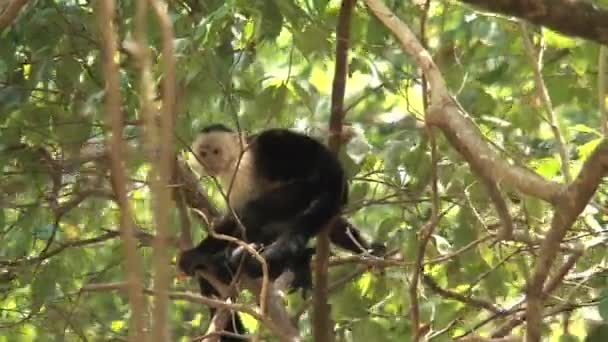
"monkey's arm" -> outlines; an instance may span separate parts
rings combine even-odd
[[[380,256],[386,252],[386,248],[382,243],[369,242],[356,227],[351,224],[346,218],[340,217],[336,222],[330,234],[330,238],[331,242],[340,247],[357,254],[364,253],[366,252],[376,256]]]

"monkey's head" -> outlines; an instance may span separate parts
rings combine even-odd
[[[192,150],[196,155],[197,160],[202,163],[206,173],[212,176],[219,176],[233,170],[242,150],[239,138],[237,133],[225,126],[220,124],[213,124],[202,129],[195,139],[192,145]]]

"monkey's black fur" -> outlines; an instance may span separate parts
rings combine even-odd
[[[246,202],[234,209],[245,229],[244,233],[234,217],[228,213],[214,228],[215,232],[236,237],[259,248],[268,265],[270,278],[274,279],[287,270],[293,271],[292,289],[310,289],[312,285],[310,262],[315,249],[307,248],[307,242],[324,228],[332,218],[338,215],[348,199],[348,184],[341,164],[326,146],[311,137],[284,129],[269,129],[247,139],[251,167],[255,186],[264,188],[260,193],[247,198]],[[229,281],[241,262],[245,273],[252,277],[262,276],[262,265],[249,253],[229,242],[208,236],[198,246],[182,253],[179,259],[179,269],[192,276],[196,269],[203,269],[218,275],[220,279]],[[383,252],[379,245],[370,245],[353,226],[340,216],[330,234],[331,242],[356,254],[376,248],[376,252]],[[215,124],[202,129],[201,134],[223,132],[230,135],[233,131],[221,124]],[[242,324],[238,317],[227,326],[228,331],[242,333]],[[215,294],[210,286],[202,281],[201,289],[202,294]],[[278,186],[267,187],[270,183]]]

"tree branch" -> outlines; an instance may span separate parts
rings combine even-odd
[[[291,325],[284,325],[285,321],[271,314],[269,318],[262,314],[255,306],[235,303],[230,303],[223,300],[215,299],[191,293],[170,291],[166,295],[173,300],[184,300],[189,302],[202,304],[208,306],[221,310],[237,311],[246,313],[250,315],[260,322],[278,336],[283,341],[299,341],[294,337]],[[114,283],[110,283],[92,284],[83,286],[80,291],[88,292],[123,291],[128,288],[128,284],[124,282],[118,282]],[[143,288],[142,294],[157,296],[154,290]],[[284,310],[280,304],[274,308],[284,312]],[[280,303],[280,296],[278,296],[278,292],[273,289],[272,293],[276,294]],[[274,300],[270,302],[278,302]],[[271,306],[271,313],[273,309]]]
[[[410,55],[424,72],[429,82],[431,93],[431,106],[426,116],[426,121],[440,128],[452,146],[458,150],[474,171],[495,182],[503,182],[524,193],[546,200],[554,205],[555,211],[551,227],[542,242],[536,264],[527,286],[527,337],[530,342],[539,341],[543,307],[543,286],[558,251],[563,237],[590,200],[600,182],[608,171],[608,140],[602,141],[585,163],[577,179],[567,187],[545,179],[528,169],[510,164],[499,156],[484,140],[480,131],[451,96],[440,72],[428,53],[422,46],[412,31],[387,8],[381,0],[365,0],[370,9],[391,31],[399,40],[402,50]],[[506,0],[494,1],[505,4]],[[557,7],[553,2],[553,10]]]
[[[0,33],[6,28],[12,24],[18,15],[20,10],[27,4],[28,0],[12,0],[9,4],[0,15]]]
[[[536,92],[542,103],[547,116],[547,120],[553,132],[561,160],[561,168],[563,177],[567,183],[571,182],[571,177],[569,169],[569,162],[568,145],[564,140],[563,135],[559,127],[551,99],[542,74],[543,60],[543,50],[542,43],[538,53],[529,34],[526,24],[522,21],[519,22],[526,53],[528,57],[534,76]],[[542,41],[542,32],[541,34],[541,43]]]
[[[606,105],[606,97],[608,89],[607,73],[608,65],[608,47],[602,46],[600,48],[598,60],[598,80],[597,84],[598,88],[598,102],[599,111],[601,116],[600,120],[601,124],[601,130],[605,138],[608,136],[608,109]]]
[[[509,211],[508,206],[501,193],[497,183],[492,180],[482,176],[482,180],[491,199],[499,218],[501,222],[501,227],[498,234],[498,240],[512,239],[514,230],[513,225],[513,220]]]
[[[427,285],[431,290],[435,292],[441,296],[458,301],[476,308],[484,309],[492,313],[497,314],[504,314],[506,311],[497,306],[491,302],[466,296],[462,294],[452,290],[441,288],[433,278],[427,274],[422,274],[422,279],[425,285]]]
[[[199,218],[206,224],[209,224],[213,219],[219,217],[220,213],[216,207],[211,202],[201,189],[197,178],[185,161],[178,159],[176,162],[173,183],[179,187],[185,200],[189,207],[197,209],[205,215]]]
[[[527,309],[526,313],[527,327],[527,337],[529,341],[540,341],[540,327],[542,322],[543,302],[543,286],[558,252],[560,244],[566,233],[589,202],[602,179],[608,172],[608,140],[604,138],[585,162],[577,178],[565,191],[561,192],[555,206],[555,210],[550,228],[540,246],[539,256],[532,274],[528,280],[527,289]]]
[[[120,226],[121,236],[124,241],[124,251],[126,259],[126,275],[128,286],[128,296],[132,312],[131,317],[131,329],[129,329],[130,341],[145,341],[145,322],[144,318],[145,302],[142,292],[141,264],[136,251],[136,240],[134,236],[134,224],[127,195],[126,187],[127,179],[123,162],[126,158],[125,148],[123,140],[123,117],[121,109],[120,83],[118,66],[114,58],[117,54],[117,40],[114,28],[114,18],[115,4],[113,0],[101,0],[100,5],[99,23],[102,37],[102,46],[103,66],[105,78],[105,107],[107,115],[107,121],[111,128],[110,149],[111,173],[112,185],[115,192],[120,210]]]
[[[554,277],[548,280],[543,290],[544,295],[546,296],[553,292],[562,282],[565,277],[575,264],[579,257],[583,256],[583,251],[582,249],[570,255],[566,261],[562,265],[556,273]]]
[[[150,0],[150,4],[155,14],[161,30],[162,40],[162,60],[163,64],[162,93],[162,108],[160,114],[160,131],[156,137],[158,144],[154,145],[160,152],[160,156],[155,159],[158,178],[156,218],[157,218],[157,236],[155,240],[154,257],[155,272],[154,277],[154,285],[157,295],[153,313],[154,321],[152,331],[154,340],[160,342],[171,340],[170,331],[167,325],[168,305],[168,298],[166,294],[169,287],[169,260],[165,243],[168,233],[168,227],[169,209],[171,202],[169,183],[175,158],[173,148],[173,130],[175,119],[176,88],[175,63],[175,58],[173,50],[173,28],[167,12],[166,5],[157,0]],[[156,127],[157,123],[155,119],[151,124]]]
[[[477,126],[468,118],[464,116],[454,104],[442,106],[432,106],[426,119],[441,129],[452,147],[456,149],[470,165],[472,169],[483,177],[497,183],[504,183],[515,188],[525,194],[540,198],[553,204],[563,187],[558,183],[545,179],[531,170],[521,166],[511,164],[505,160],[486,142]]]
[[[169,301],[167,295],[169,283],[169,262],[165,242],[168,235],[167,228],[170,201],[168,189],[168,177],[165,171],[169,165],[162,165],[169,158],[166,146],[171,146],[172,139],[165,141],[160,136],[159,129],[166,130],[165,124],[158,126],[157,114],[153,107],[154,91],[154,82],[152,76],[150,49],[147,38],[148,24],[148,0],[138,0],[136,5],[135,24],[135,48],[133,52],[139,68],[139,80],[140,114],[144,121],[144,134],[143,145],[146,151],[147,158],[151,165],[149,173],[151,196],[151,207],[157,232],[153,243],[153,276],[154,288],[157,295],[154,301],[152,312],[152,332],[151,339],[156,342],[171,340],[167,320],[167,314]],[[170,114],[161,112],[159,116],[163,118]]]
[[[350,29],[352,13],[356,0],[342,0],[336,31],[336,56],[334,76],[332,87],[331,108],[331,113],[329,125],[329,147],[335,154],[339,150],[341,143],[343,121],[345,114],[343,106],[348,66],[348,47],[350,36]],[[328,302],[328,271],[330,248],[330,242],[329,235],[334,224],[333,219],[317,237],[317,242],[315,264],[316,283],[314,289],[313,329],[315,342],[329,342],[333,340],[333,324],[331,320],[331,308]]]
[[[427,123],[439,127],[451,144],[466,160],[477,173],[486,178],[498,183],[505,183],[526,194],[534,196],[553,203],[562,188],[560,184],[545,179],[527,168],[510,164],[499,156],[497,152],[484,139],[479,129],[473,122],[461,109],[453,99],[448,90],[442,75],[429,54],[422,46],[408,26],[392,13],[381,0],[365,0],[370,9],[398,39],[403,51],[413,57],[416,63],[423,71],[427,77],[430,88],[431,105],[426,116]]]
[[[534,24],[547,27],[566,35],[579,37],[594,41],[604,45],[608,45],[608,11],[598,7],[598,5],[589,1],[555,0],[460,0],[461,2],[473,5],[479,8],[492,12],[524,19]]]
[[[424,226],[417,235],[418,245],[414,267],[411,278],[409,289],[409,293],[411,304],[410,312],[412,329],[411,330],[414,342],[419,341],[423,332],[420,321],[420,313],[418,296],[419,290],[420,276],[424,274],[424,257],[426,253],[426,248],[439,222],[439,216],[440,204],[438,191],[438,176],[437,172],[439,159],[437,151],[436,138],[431,126],[427,126],[427,131],[429,134],[429,138],[431,145],[431,174],[432,181],[431,186],[432,196],[432,205],[431,218]]]

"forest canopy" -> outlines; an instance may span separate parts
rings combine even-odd
[[[0,5],[0,341],[180,341],[217,340],[216,321],[206,307],[238,310],[250,332],[265,341],[608,341],[608,190],[604,177],[608,171],[608,0],[579,1],[561,0],[227,0],[7,0]],[[178,253],[207,236],[213,221],[229,209],[215,179],[203,176],[189,146],[204,126],[218,122],[250,134],[277,127],[304,132],[328,144],[345,167],[351,189],[343,216],[372,240],[386,245],[386,256],[357,255],[332,247],[328,258],[325,234],[315,240],[314,293],[284,293],[264,282],[245,281],[230,301],[200,296],[196,280],[181,278],[175,264]]]

